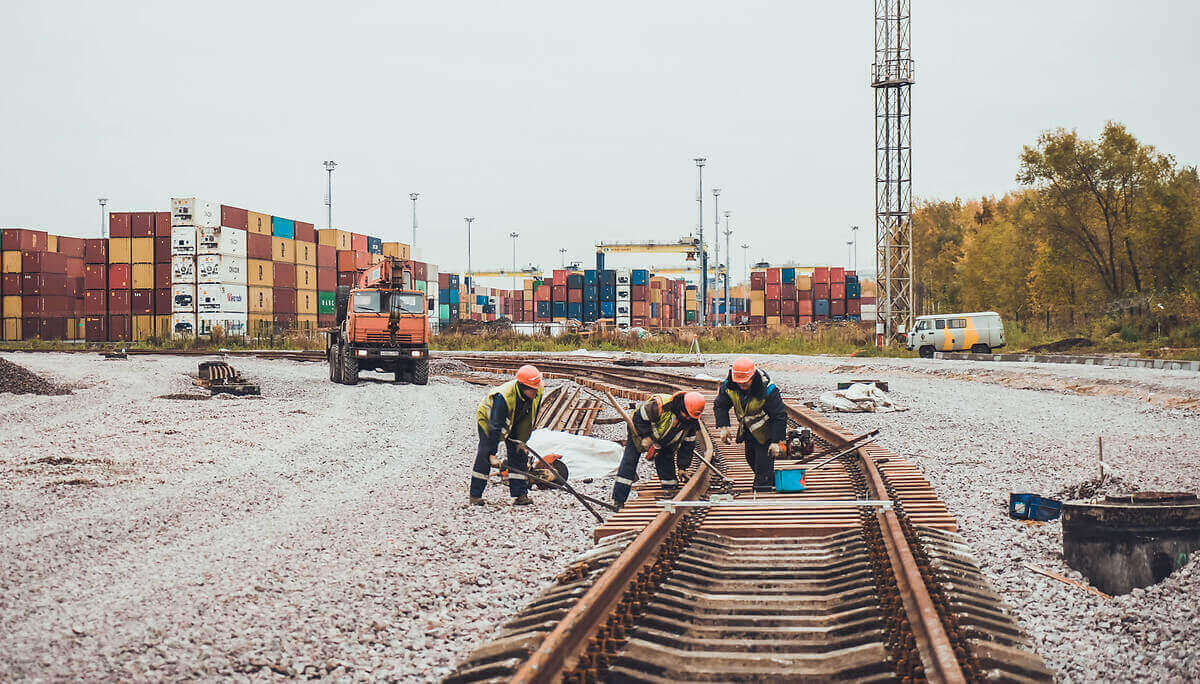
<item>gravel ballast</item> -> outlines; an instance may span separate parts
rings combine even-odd
[[[0,357],[0,394],[6,393],[17,394],[29,394],[45,396],[59,396],[71,394],[71,389],[52,383],[23,367]]]

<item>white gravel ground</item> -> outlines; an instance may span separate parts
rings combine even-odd
[[[239,359],[233,365],[263,384],[264,399],[166,400],[154,396],[193,391],[186,377],[200,360],[154,356],[108,363],[90,355],[1,354],[77,391],[66,397],[0,396],[0,618],[0,678],[77,679],[337,676],[429,680],[444,674],[590,542],[591,517],[562,494],[535,491],[535,507],[512,509],[505,488],[490,485],[484,510],[464,507],[475,442],[473,412],[484,388],[436,378],[428,388],[368,381],[355,388],[329,384],[324,365]],[[1059,524],[1027,527],[1005,516],[1009,491],[1053,492],[1095,475],[1095,436],[1104,436],[1106,458],[1122,476],[1142,488],[1200,491],[1200,376],[1189,372],[1046,365],[780,356],[760,358],[788,396],[809,399],[844,378],[870,377],[891,381],[893,398],[912,410],[897,414],[835,416],[850,429],[883,428],[882,443],[919,463],[957,518],[990,580],[1019,614],[1042,654],[1066,681],[1200,679],[1200,560],[1154,588],[1108,601],[1026,570],[1022,561],[1077,578],[1062,562]],[[580,486],[588,494],[607,497],[611,479]],[[710,375],[722,376],[730,357],[710,357]]]

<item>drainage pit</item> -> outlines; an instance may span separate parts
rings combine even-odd
[[[1062,513],[1064,557],[1068,565],[1088,578],[1095,587],[1109,594],[1122,594],[1157,583],[1188,562],[1191,553],[1200,550],[1200,501],[1195,494],[1172,492],[1138,492],[1130,494],[1106,496],[1103,500],[1070,501],[1063,504]]]

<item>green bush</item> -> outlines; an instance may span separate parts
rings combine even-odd
[[[1135,328],[1127,324],[1123,324],[1119,330],[1119,337],[1126,342],[1136,342],[1140,340],[1141,336]]]

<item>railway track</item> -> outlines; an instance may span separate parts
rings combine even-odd
[[[493,639],[474,650],[446,680],[450,682],[733,681],[807,681],[836,679],[866,681],[1048,681],[1052,678],[998,595],[988,586],[951,516],[916,467],[881,446],[867,445],[808,475],[804,493],[753,494],[753,475],[738,445],[717,444],[710,436],[716,426],[710,411],[702,431],[703,450],[716,471],[696,462],[679,493],[667,501],[656,477],[636,484],[637,497],[594,529],[596,546],[570,563],[551,585],[502,626]],[[573,409],[595,405],[588,388],[634,401],[648,393],[698,389],[712,399],[719,383],[659,371],[553,359],[454,355],[476,371],[509,374],[523,362],[534,360],[546,376],[574,381],[546,404],[552,412],[546,424],[562,425]],[[819,415],[789,403],[789,420],[814,432],[819,452],[833,453],[847,444],[852,436]]]

